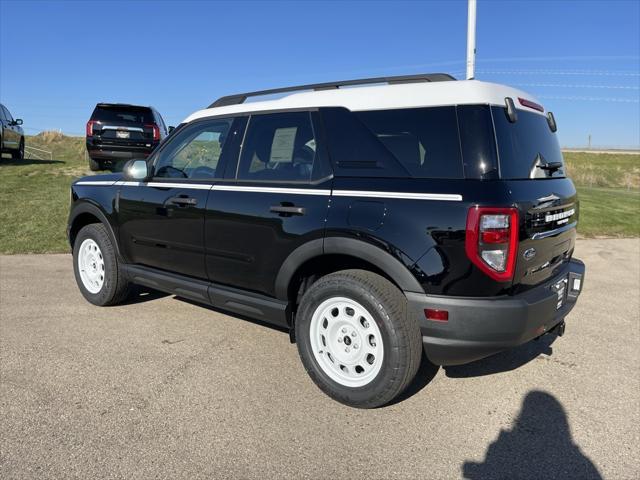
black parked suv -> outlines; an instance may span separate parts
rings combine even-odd
[[[188,117],[148,159],[128,162],[123,173],[86,177],[74,183],[68,229],[78,286],[87,300],[99,306],[120,303],[136,283],[287,328],[312,379],[326,394],[346,404],[365,409],[382,405],[397,397],[414,378],[423,355],[439,366],[470,362],[550,333],[563,334],[565,320],[583,287],[585,266],[573,257],[578,213],[576,190],[565,174],[553,116],[521,90],[477,81],[457,81],[443,73],[312,85],[229,96]],[[274,93],[287,94],[278,100],[245,103],[247,97]]]
[[[10,153],[13,159],[23,160],[24,156],[24,151],[25,145],[24,132],[21,126],[23,122],[22,119],[14,119],[9,111],[4,105],[0,104],[0,157],[2,153]]]
[[[86,125],[86,145],[89,157],[89,163],[91,170],[96,171],[109,167],[113,168],[121,162],[137,158],[146,158],[167,134],[167,129],[161,115],[152,107],[123,104],[98,103]]]

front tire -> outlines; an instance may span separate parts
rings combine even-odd
[[[79,288],[84,297],[92,304],[100,306],[115,305],[125,300],[130,291],[131,287],[118,260],[113,243],[104,225],[98,223],[87,225],[80,230],[74,242],[73,251],[74,274]]]
[[[345,270],[325,276],[312,285],[303,297],[296,317],[295,330],[300,357],[308,373],[317,386],[334,399],[344,404],[359,408],[374,408],[387,404],[403,392],[414,378],[422,358],[421,336],[417,320],[408,315],[406,297],[398,288],[382,276],[364,270]]]
[[[17,160],[23,160],[24,158],[24,149],[25,145],[24,143],[24,139],[21,139],[20,141],[18,150],[12,152],[12,159]]]

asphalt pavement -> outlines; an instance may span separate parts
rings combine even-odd
[[[127,305],[107,308],[93,307],[82,298],[74,282],[70,255],[21,255],[0,257],[0,479],[27,478],[302,478],[319,479],[580,478],[639,479],[640,471],[640,239],[578,241],[576,256],[587,264],[584,293],[568,319],[563,338],[548,337],[469,365],[436,370],[424,365],[409,392],[391,406],[368,411],[349,408],[327,398],[307,376],[286,333],[255,322],[239,319],[177,298],[143,290]]]

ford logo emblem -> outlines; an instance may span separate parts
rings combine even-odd
[[[535,257],[537,252],[536,252],[535,248],[530,248],[526,250],[525,250],[523,254],[524,259],[528,261]]]

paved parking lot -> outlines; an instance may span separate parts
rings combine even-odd
[[[14,256],[0,257],[0,478],[436,478],[591,478],[636,479],[640,477],[640,240],[579,240],[576,255],[587,263],[586,286],[581,300],[567,320],[567,335],[558,339],[547,338],[470,365],[433,371],[423,366],[419,379],[401,402],[373,411],[356,410],[337,404],[322,394],[308,378],[286,333],[167,296],[143,292],[130,305],[99,309],[85,302],[76,288],[69,255]]]

